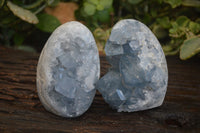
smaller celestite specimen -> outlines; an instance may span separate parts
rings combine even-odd
[[[112,29],[111,35],[105,47],[107,59],[112,66],[109,72],[98,81],[97,87],[107,103],[113,108],[118,110],[119,112],[124,111],[130,112],[149,109],[159,106],[163,103],[167,87],[168,77],[168,73],[166,61],[164,54],[160,45],[158,41],[152,32],[145,25],[138,21],[131,19],[119,21]]]
[[[42,103],[47,110],[51,112],[60,116],[67,117],[74,117],[79,116],[87,110],[91,104],[95,94],[95,83],[98,81],[100,73],[100,67],[98,51],[95,41],[92,34],[85,26],[78,22],[69,22],[62,25],[55,30],[50,37],[44,47],[40,56],[37,68],[37,88],[39,97]]]

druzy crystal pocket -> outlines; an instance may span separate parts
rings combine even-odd
[[[65,117],[75,117],[80,115],[84,113],[88,109],[91,104],[96,91],[95,90],[95,83],[98,81],[100,72],[100,67],[98,51],[95,41],[91,33],[85,26],[78,22],[69,22],[62,25],[55,30],[50,37],[46,43],[44,47],[40,56],[37,68],[37,89],[39,97],[42,103],[47,110],[55,114]]]
[[[116,24],[113,28],[109,39],[106,44],[105,49],[106,54],[108,62],[112,65],[109,72],[102,77],[98,82],[97,87],[107,103],[113,108],[118,110],[119,112],[124,111],[130,112],[149,109],[159,106],[163,103],[167,87],[168,77],[168,73],[166,61],[165,56],[159,43],[157,39],[151,31],[145,25],[138,21],[131,19],[122,20]]]

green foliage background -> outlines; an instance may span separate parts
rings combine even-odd
[[[56,6],[59,2],[59,0],[0,0],[0,44],[3,44],[9,46],[13,46],[19,49],[30,51],[34,52],[36,50],[31,47],[27,45],[24,44],[24,40],[28,37],[32,36],[33,39],[35,37],[32,33],[36,28],[42,31],[51,33],[52,32],[61,24],[59,20],[55,17],[44,13],[42,12],[45,7],[50,6]]]
[[[150,27],[161,43],[164,51],[166,55],[172,55],[179,54],[181,59],[185,60],[199,53],[200,51],[200,0],[70,0],[79,4],[79,8],[75,13],[78,20],[83,22],[93,33],[100,49],[103,49],[106,42],[109,36],[112,26],[118,21],[122,19],[132,18],[140,21],[144,23],[149,27]],[[56,27],[60,25],[59,21],[55,17],[46,14],[41,11],[47,6],[56,6],[61,0],[9,0],[0,0],[0,20],[1,18],[0,27],[0,43],[2,44],[18,46],[23,46],[24,39],[30,34],[31,36],[31,31],[36,28],[42,31],[51,33]],[[17,8],[18,12],[14,9]]]

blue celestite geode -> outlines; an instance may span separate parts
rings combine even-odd
[[[115,25],[111,31],[111,35],[107,43],[106,42],[105,50],[108,62],[112,65],[109,72],[98,81],[97,87],[107,103],[113,108],[118,110],[118,112],[124,111],[126,112],[130,112],[148,109],[160,106],[163,102],[165,95],[167,87],[168,77],[168,73],[166,61],[165,56],[159,42],[152,32],[145,25],[138,21],[131,19],[122,20]]]
[[[100,73],[100,67],[98,51],[95,41],[92,34],[85,26],[78,22],[69,22],[62,25],[55,30],[50,37],[44,47],[40,56],[37,68],[37,89],[39,97],[42,103],[47,110],[55,114],[65,117],[74,117],[79,116],[87,110],[91,104],[95,94],[95,83],[98,81]]]

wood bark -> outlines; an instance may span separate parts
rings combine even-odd
[[[87,112],[78,118],[62,118],[46,111],[38,99],[36,88],[36,68],[39,54],[25,52],[0,46],[0,132],[26,132],[30,133],[43,132],[58,132],[97,133],[134,132],[139,133],[143,132],[147,133],[172,133],[176,132],[200,133],[200,62],[199,58],[194,58],[187,61],[180,61],[178,57],[167,57],[169,73],[169,79],[168,88],[164,102],[162,106],[149,110],[130,113],[119,113],[115,110],[112,110],[104,101],[100,93],[97,92],[93,102],[91,106]],[[110,66],[106,61],[105,56],[101,54],[101,76],[105,74]]]

